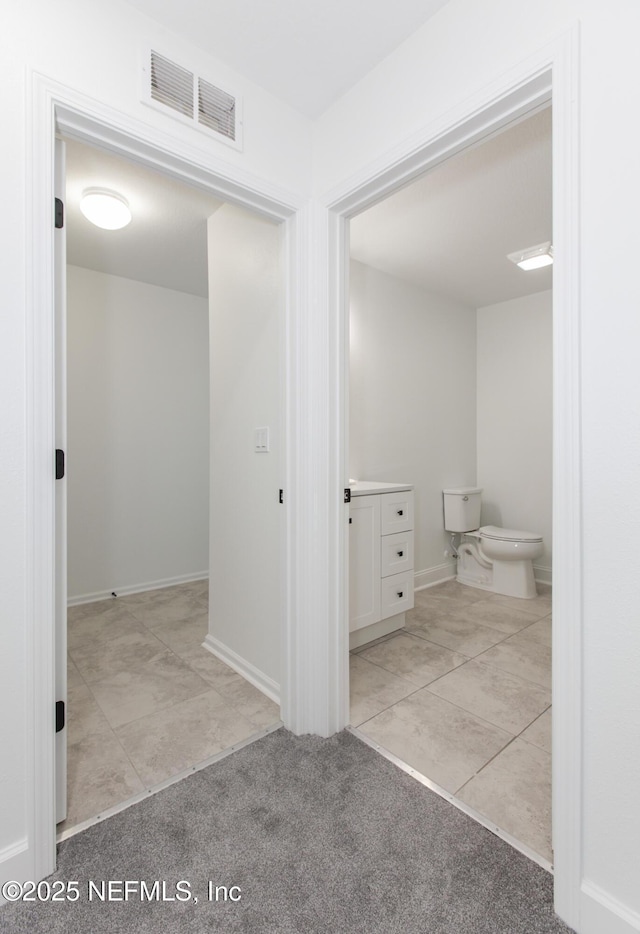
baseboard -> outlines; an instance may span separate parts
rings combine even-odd
[[[227,646],[223,644],[209,633],[204,640],[203,646],[224,662],[276,703],[280,706],[280,685],[278,684],[249,662],[238,655]]]
[[[119,587],[115,586],[109,590],[68,597],[68,606],[74,606],[94,602],[111,598],[114,593],[121,596],[144,592],[150,590],[159,589],[208,578],[208,571],[203,571],[195,573],[187,574],[138,584]]]
[[[456,574],[456,566],[451,562],[420,571],[415,572],[414,577],[414,590],[420,590],[455,578]]]
[[[0,851],[0,886],[8,881],[15,881],[23,883],[29,880],[33,857],[29,850],[28,840],[26,837]],[[0,893],[0,906],[6,902]]]
[[[640,914],[628,908],[591,881],[586,880],[582,882],[580,910],[580,934],[629,934],[637,934],[640,930]]]
[[[534,575],[536,582],[552,585],[552,568],[533,565]]]

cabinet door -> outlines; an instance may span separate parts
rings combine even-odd
[[[370,625],[380,619],[380,495],[365,495],[352,498],[350,509],[349,586],[349,603],[350,631]]]

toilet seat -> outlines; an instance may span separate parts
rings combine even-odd
[[[481,537],[497,541],[538,543],[543,541],[542,536],[536,533],[520,530],[506,529],[494,526],[486,526],[479,529]]]

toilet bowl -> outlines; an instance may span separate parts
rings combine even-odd
[[[457,550],[457,582],[501,594],[530,600],[537,595],[532,562],[543,554],[543,540],[541,535],[533,532],[503,528],[491,525],[478,528],[480,515],[480,488],[461,488],[444,491],[445,528],[452,533],[460,533],[462,538]]]

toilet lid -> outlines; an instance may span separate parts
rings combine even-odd
[[[542,542],[543,540],[541,535],[532,532],[519,530],[507,529],[494,526],[486,526],[479,529],[482,537],[494,540],[505,541],[536,542]]]

